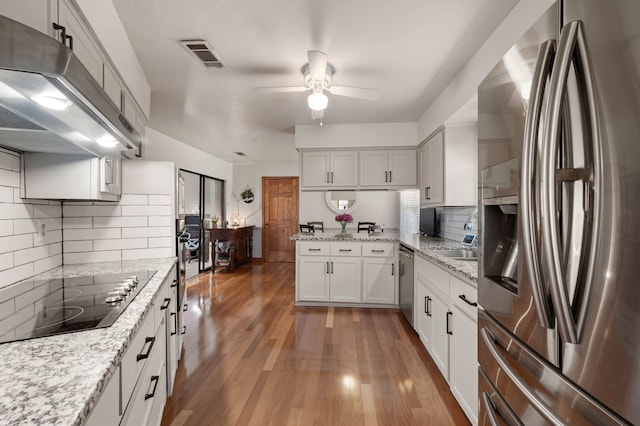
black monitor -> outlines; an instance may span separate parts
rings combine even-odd
[[[419,231],[421,235],[433,236],[435,237],[439,236],[439,226],[437,208],[420,208],[420,218]]]

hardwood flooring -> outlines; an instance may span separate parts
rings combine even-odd
[[[415,334],[398,311],[377,309],[294,307],[294,263],[265,263],[242,266],[233,273],[202,274],[187,281],[189,309],[186,314],[187,331],[173,393],[166,404],[161,425],[466,425],[468,421],[451,394],[447,384]]]

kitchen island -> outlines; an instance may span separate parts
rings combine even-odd
[[[85,423],[110,380],[118,370],[119,363],[142,324],[152,313],[152,302],[163,286],[176,261],[175,257],[129,261],[66,265],[39,274],[33,279],[68,278],[94,274],[102,274],[148,270],[156,271],[147,284],[110,327],[0,344],[0,375],[2,382],[0,389],[0,425],[39,424],[80,425]],[[8,291],[9,285],[0,291]]]

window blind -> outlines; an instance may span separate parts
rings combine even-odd
[[[420,194],[419,190],[402,190],[400,196],[400,229],[402,233],[415,234],[419,232],[420,199]]]

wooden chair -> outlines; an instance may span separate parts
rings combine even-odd
[[[324,232],[324,228],[323,223],[322,221],[315,221],[311,222],[307,222],[307,225],[312,226],[314,231],[317,230],[321,230],[319,231]]]
[[[301,224],[299,225],[300,229],[300,232],[303,233],[313,233],[314,231],[314,227],[310,225]]]
[[[357,232],[359,233],[362,231],[367,231],[368,233],[370,225],[371,226],[375,226],[375,222],[358,222]]]

